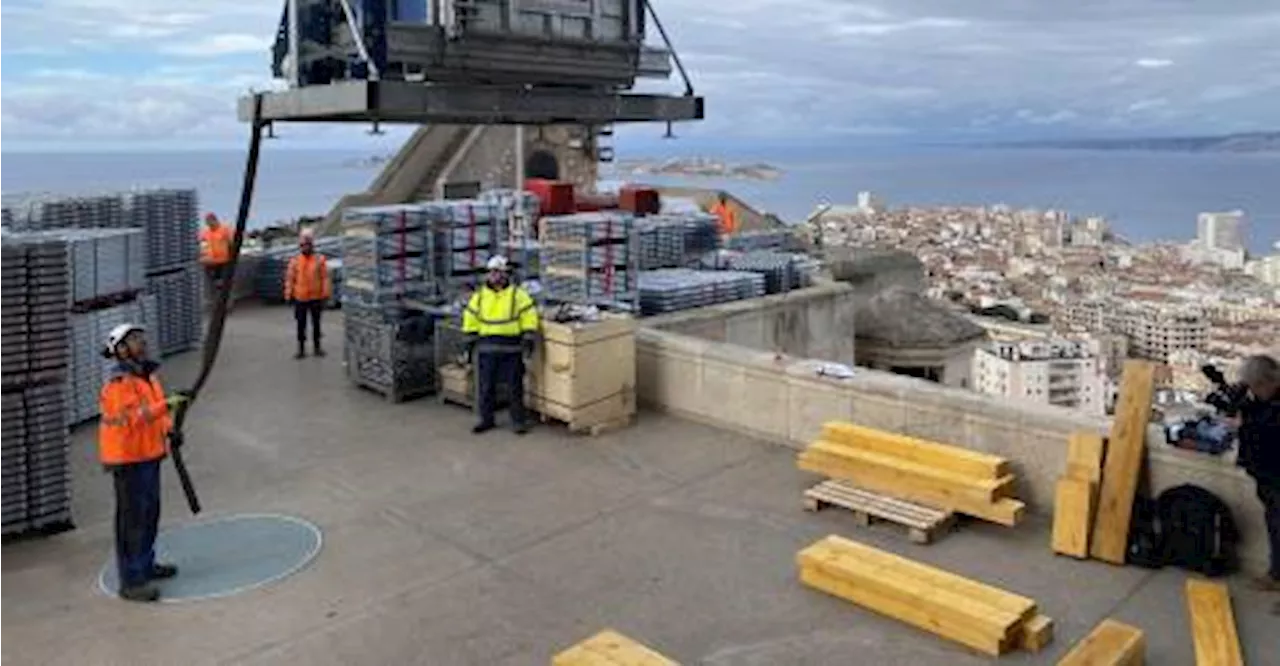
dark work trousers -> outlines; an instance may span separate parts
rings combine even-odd
[[[230,264],[215,264],[213,265],[205,265],[207,302],[212,305],[215,299],[221,290],[230,288],[229,282]]]
[[[311,321],[312,336],[314,343],[318,345],[322,337],[321,326],[321,316],[326,304],[324,300],[314,300],[312,301],[296,301],[294,307],[297,340],[300,345],[306,343],[306,322],[309,316]]]
[[[1272,579],[1280,580],[1280,480],[1273,479],[1269,480],[1257,479],[1257,495],[1263,505],[1265,522],[1269,540],[1270,556],[1268,573]]]
[[[112,469],[116,498],[115,532],[118,575],[122,587],[131,587],[145,584],[150,580],[155,562],[155,545],[160,515],[161,490],[160,485],[160,460],[116,466]]]
[[[514,427],[525,425],[525,412],[523,402],[523,387],[525,370],[523,357],[521,351],[488,351],[482,350],[477,353],[476,370],[477,377],[478,403],[481,424],[494,424],[498,384],[504,384],[507,388],[507,395],[511,420]]]

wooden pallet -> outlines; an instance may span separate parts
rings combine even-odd
[[[892,522],[906,527],[909,539],[914,543],[925,544],[931,543],[936,537],[949,531],[955,522],[955,513],[948,511],[913,503],[858,488],[847,482],[836,480],[829,480],[818,484],[804,493],[804,508],[810,511],[818,511],[829,506],[838,506],[853,512],[855,520],[860,526],[867,526],[876,521]]]
[[[580,424],[569,421],[565,421],[544,412],[538,412],[538,418],[543,424],[554,423],[562,424],[574,435],[586,435],[594,437],[624,429],[630,426],[634,420],[634,415],[629,415],[603,422],[588,424]]]
[[[360,378],[348,375],[353,385],[381,396],[388,401],[395,404],[428,396],[437,391],[431,387],[423,387],[411,390],[391,388],[377,383],[365,381]]]

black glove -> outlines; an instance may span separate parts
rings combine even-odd
[[[535,338],[532,334],[526,333],[521,335],[521,347],[523,356],[527,359],[531,358],[534,354],[536,347],[536,342]]]
[[[473,334],[469,334],[464,337],[462,345],[462,357],[465,364],[470,365],[474,362],[475,350],[479,341],[479,337]]]
[[[170,447],[172,449],[180,449],[185,442],[183,434],[177,431],[171,431],[168,436]]]

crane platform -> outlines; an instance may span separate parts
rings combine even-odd
[[[624,93],[590,89],[442,84],[396,80],[348,80],[327,84],[256,93],[262,100],[261,122],[340,122],[428,124],[436,123],[537,125],[563,123],[594,125],[631,122],[677,122],[703,119],[705,101],[701,96]],[[254,95],[238,99],[237,111],[240,121],[254,121]]]

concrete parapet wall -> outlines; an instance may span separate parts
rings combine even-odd
[[[1108,420],[1053,407],[993,398],[916,379],[861,368],[851,380],[817,377],[818,362],[765,352],[744,345],[716,341],[716,326],[723,325],[727,339],[734,327],[698,316],[673,326],[641,328],[637,334],[637,391],[640,402],[693,420],[799,449],[816,437],[825,421],[844,420],[1005,456],[1017,466],[1020,496],[1033,512],[1051,516],[1055,481],[1065,468],[1067,438],[1071,432],[1086,429],[1107,432]],[[1190,482],[1214,492],[1231,506],[1243,533],[1242,556],[1250,569],[1262,570],[1266,558],[1265,529],[1253,482],[1230,461],[1167,448],[1156,427],[1149,436],[1152,483],[1155,491]]]
[[[651,328],[692,336],[701,339],[803,358],[821,359],[850,365],[854,365],[854,331],[855,291],[845,283],[822,282],[813,286],[788,293],[694,309],[644,319],[644,325]]]

